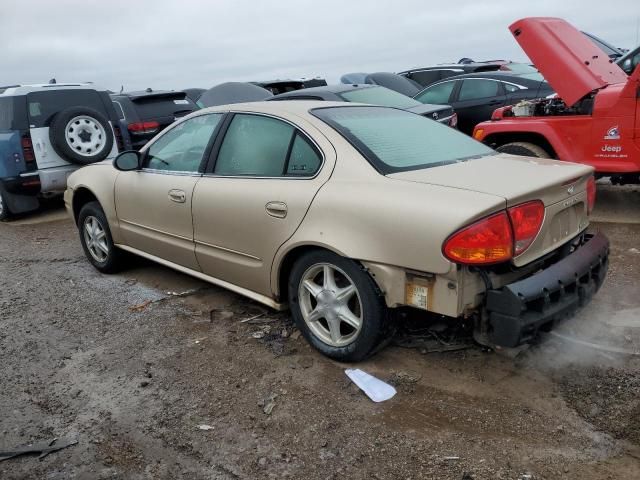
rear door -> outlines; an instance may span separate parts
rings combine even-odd
[[[222,118],[222,112],[194,117],[178,124],[156,139],[144,153],[143,167],[140,171],[119,172],[115,186],[115,200],[117,214],[126,245],[160,258],[196,271],[200,269],[195,256],[193,237],[192,206],[193,191],[202,174],[204,153],[211,147],[216,130]]]
[[[461,83],[455,94],[455,99],[451,104],[458,115],[458,127],[463,133],[471,134],[475,125],[483,121],[490,119],[492,114],[495,109],[505,105],[506,97],[502,82],[490,79],[483,79],[465,78]]]
[[[305,215],[316,193],[329,177],[335,161],[335,153],[330,143],[311,125],[298,118],[294,124],[283,119],[259,114],[235,113],[222,140],[217,147],[208,172],[196,186],[193,203],[194,232],[197,259],[204,273],[214,277],[261,294],[270,296],[270,276],[273,259],[277,250],[295,232]]]
[[[89,89],[63,89],[59,90],[33,92],[26,95],[28,120],[37,164],[39,169],[44,169],[61,166],[66,166],[70,163],[55,151],[50,141],[49,130],[50,123],[56,114],[68,108],[82,106],[90,108],[99,112],[111,121],[112,115],[107,111],[98,91]],[[114,158],[118,152],[117,142],[113,141],[113,147],[107,158]]]

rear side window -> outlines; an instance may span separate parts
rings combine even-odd
[[[5,98],[0,98],[0,130],[11,130],[13,122],[13,114],[14,110],[13,105],[14,104],[13,97],[9,97]]]
[[[459,95],[459,101],[473,100],[498,96],[499,92],[500,82],[489,80],[473,79],[463,80]]]
[[[125,119],[125,115],[121,104],[119,102],[115,101],[112,102],[117,115],[120,120],[124,120]]]
[[[438,84],[428,88],[416,96],[416,100],[428,104],[448,104],[451,94],[455,85],[455,80]]]
[[[44,127],[48,127],[54,115],[63,110],[72,107],[84,106],[97,111],[108,118],[111,117],[105,108],[97,91],[93,90],[79,90],[65,90],[34,92],[27,94],[27,107],[29,119],[29,123],[35,128]]]
[[[194,111],[199,108],[194,103],[183,94],[171,96],[155,96],[151,95],[137,98],[133,96],[131,99],[134,107],[141,121],[156,119],[160,119],[164,117],[178,118],[186,115]]]
[[[304,177],[313,176],[319,168],[321,163],[321,157],[314,147],[291,125],[280,120],[265,116],[246,114],[236,114],[231,122],[219,151],[214,170],[214,174],[223,176],[292,177]]]
[[[321,157],[309,141],[300,134],[296,133],[291,150],[290,156],[287,167],[287,176],[308,176],[313,174],[319,169],[321,162]]]

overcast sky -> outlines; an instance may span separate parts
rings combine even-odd
[[[207,88],[224,81],[322,76],[336,83],[341,74],[349,72],[398,71],[412,67],[454,61],[460,58],[526,60],[507,28],[514,20],[527,16],[557,16],[620,47],[632,48],[638,41],[639,0],[580,1],[554,0],[446,1],[406,0],[379,1],[289,0],[222,0],[200,1],[145,0],[71,1],[67,0],[15,1],[3,0],[0,10],[0,43],[3,47],[0,57],[0,85],[19,83],[43,83],[54,77],[59,81],[92,81],[113,90],[151,87],[155,89]]]

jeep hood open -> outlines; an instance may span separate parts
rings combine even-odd
[[[508,27],[516,40],[535,66],[567,105],[571,106],[591,92],[616,83],[625,83],[628,77],[624,71],[577,29],[565,21],[558,18],[532,17],[519,20]]]

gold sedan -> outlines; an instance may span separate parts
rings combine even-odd
[[[394,313],[405,306],[455,318],[472,318],[477,340],[485,345],[511,347],[534,339],[538,330],[573,312],[591,298],[606,277],[608,242],[601,234],[587,234],[588,216],[596,198],[591,168],[576,164],[500,154],[454,130],[413,113],[386,107],[328,102],[286,101],[231,105],[200,110],[176,122],[138,152],[123,152],[116,160],[87,166],[70,176],[64,200],[79,229],[81,242],[89,262],[106,274],[122,266],[122,252],[130,252],[239,293],[276,309],[290,308],[295,321],[307,340],[324,354],[345,361],[359,361],[372,353],[393,331]]]

